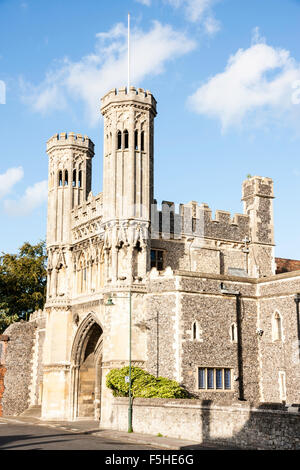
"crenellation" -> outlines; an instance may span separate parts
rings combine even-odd
[[[229,240],[242,242],[245,237],[249,237],[250,230],[249,225],[249,216],[244,214],[234,214],[232,217],[230,212],[221,210],[216,210],[214,220],[212,217],[212,211],[206,203],[199,204],[195,201],[179,205],[179,211],[176,212],[174,202],[166,201],[162,201],[161,210],[157,209],[156,200],[152,213],[152,230],[154,234],[164,233],[164,239],[168,233],[177,235],[176,238],[183,238],[192,235],[205,238],[206,237],[218,240]]]
[[[215,215],[215,221],[226,224],[228,224],[232,223],[231,214],[230,212],[221,210],[216,210]]]
[[[273,187],[273,179],[266,177],[254,176],[249,178],[243,182],[242,187],[243,191],[243,195],[242,200],[245,201],[249,198],[255,195],[261,197],[274,198]]]
[[[103,213],[103,193],[100,193],[96,196],[92,196],[88,201],[84,201],[81,205],[75,206],[71,213],[72,227],[73,228],[79,225],[88,220],[93,219],[97,217],[102,217]]]
[[[128,93],[127,87],[121,87],[118,89],[114,88],[110,90],[107,94],[102,97],[101,102],[101,108],[103,113],[109,104],[116,104],[121,101],[130,101],[131,100],[136,102],[143,103],[149,105],[153,108],[154,113],[156,114],[156,105],[157,103],[151,92],[148,90],[145,91],[142,87],[137,89],[135,87],[131,86]]]
[[[47,152],[51,152],[57,148],[65,148],[71,146],[82,147],[80,148],[88,149],[94,155],[94,144],[90,138],[86,135],[82,136],[82,134],[77,134],[73,132],[65,133],[67,132],[63,132],[59,134],[58,133],[54,134],[47,142]]]

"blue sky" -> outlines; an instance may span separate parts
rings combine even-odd
[[[213,211],[219,209],[242,213],[241,184],[248,174],[273,177],[276,198],[274,202],[276,256],[300,259],[299,179],[300,175],[300,0],[174,0],[51,0],[0,0],[0,251],[15,252],[24,241],[36,242],[45,237],[46,228],[47,166],[45,143],[56,132],[72,131],[88,135],[95,142],[96,154],[93,163],[93,193],[102,191],[102,121],[99,110],[101,96],[112,87],[126,85],[126,38],[127,12],[131,13],[132,39],[132,84],[152,91],[158,102],[158,114],[155,124],[155,195],[158,201],[169,200],[178,203],[194,200],[208,203]]]

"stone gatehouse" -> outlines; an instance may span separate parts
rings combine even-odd
[[[105,427],[111,426],[113,401],[111,393],[105,386],[105,376],[110,369],[128,364],[130,343],[132,364],[141,366],[153,374],[177,380],[201,400],[222,406],[233,406],[246,402],[247,406],[257,407],[267,403],[282,406],[300,403],[299,326],[300,271],[276,274],[273,213],[273,181],[268,177],[253,176],[242,183],[243,213],[232,216],[229,212],[218,210],[214,216],[207,204],[193,201],[177,206],[172,202],[164,200],[159,207],[154,197],[154,119],[156,115],[156,100],[149,91],[130,87],[110,90],[102,99],[101,110],[104,120],[103,192],[93,196],[91,189],[94,144],[87,136],[71,133],[56,134],[48,140],[49,181],[47,237],[48,262],[47,301],[43,312],[33,314],[28,325],[11,326],[5,333],[10,339],[6,344],[4,391],[2,400],[3,414],[14,414],[31,406],[41,406],[42,420],[72,420],[85,417],[95,417]],[[23,383],[23,394],[17,410],[9,395],[14,380]],[[27,369],[22,376],[12,358],[20,348],[26,349]],[[18,335],[14,329],[23,327],[23,332]]]

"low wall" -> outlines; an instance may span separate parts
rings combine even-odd
[[[212,406],[209,401],[190,400],[145,399],[135,398],[133,402],[133,431],[155,435],[159,433],[165,436],[190,440],[200,443],[207,442],[252,449],[300,449],[300,413],[290,413],[286,411],[259,409],[259,408],[251,409],[243,404],[224,407]],[[128,398],[114,398],[111,411],[105,422],[101,421],[101,427],[119,430],[127,431],[128,419]]]

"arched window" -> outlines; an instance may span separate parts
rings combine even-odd
[[[230,327],[230,338],[231,342],[236,343],[237,343],[237,325],[236,323],[232,323]]]
[[[192,339],[195,340],[197,339],[197,324],[195,321],[192,326]]]
[[[125,130],[124,133],[124,148],[127,149],[128,149],[129,145],[129,139],[128,130]]]
[[[67,186],[68,184],[68,172],[69,171],[65,170],[64,181],[64,186]]]
[[[117,148],[119,151],[122,147],[122,135],[121,131],[118,131],[117,136]]]
[[[141,134],[141,151],[144,151],[144,131],[142,131]]]
[[[80,189],[82,186],[82,172],[80,169],[78,176],[78,185]]]
[[[73,179],[72,186],[75,187],[76,187],[76,169],[74,169],[73,172]]]
[[[62,171],[59,171],[58,178],[58,185],[61,187],[63,184],[62,175]]]
[[[201,337],[202,331],[199,326],[199,322],[195,320],[192,324],[191,333],[191,337],[192,341],[197,341],[202,342],[203,340]]]
[[[282,322],[280,314],[276,311],[273,316],[273,322],[272,331],[273,341],[281,341],[282,339]]]
[[[135,150],[139,149],[138,148],[138,130],[135,130],[134,138],[134,142]]]

